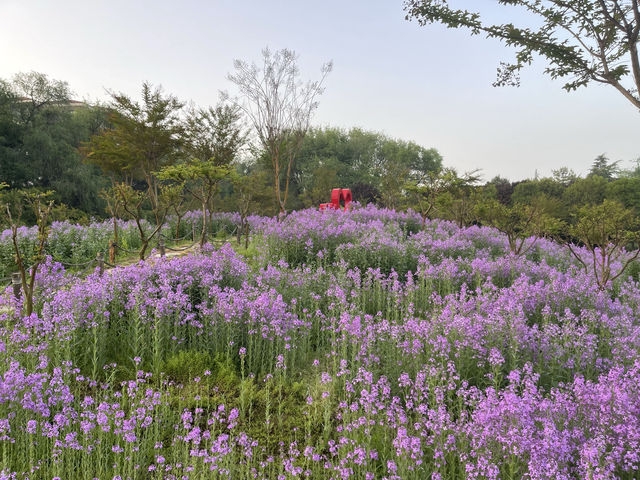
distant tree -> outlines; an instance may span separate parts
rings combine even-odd
[[[139,259],[144,260],[148,249],[151,242],[156,236],[164,225],[165,220],[172,203],[175,199],[171,192],[165,191],[164,186],[159,186],[157,192],[155,212],[157,220],[156,224],[149,228],[145,225],[144,214],[144,204],[149,198],[147,192],[136,190],[131,186],[125,183],[114,184],[114,190],[122,207],[123,212],[135,221],[138,231],[140,237],[141,245],[139,253]]]
[[[578,179],[578,175],[572,170],[567,167],[561,167],[558,169],[552,170],[552,176],[554,180],[562,186],[567,187]]]
[[[15,75],[12,83],[13,93],[18,103],[15,107],[21,124],[29,124],[35,122],[40,111],[47,107],[65,105],[69,103],[71,99],[71,92],[68,83],[60,80],[50,80],[45,74],[33,71],[28,73],[19,73]]]
[[[389,161],[384,163],[380,182],[381,198],[381,202],[386,208],[397,209],[403,204],[406,180],[409,176],[410,171],[409,166],[401,162],[393,162]]]
[[[477,178],[470,175],[466,177],[461,178],[453,168],[446,168],[436,172],[429,172],[416,179],[409,181],[405,186],[410,195],[411,205],[421,215],[423,228],[436,206],[436,201],[444,192],[461,187],[463,183],[467,182],[474,183]]]
[[[191,109],[187,116],[183,149],[187,156],[187,161],[164,167],[158,174],[160,179],[177,181],[201,204],[203,219],[200,243],[202,247],[206,242],[214,208],[213,202],[221,182],[233,172],[231,164],[248,139],[241,123],[241,116],[238,108],[228,105],[220,104],[214,108],[202,109]]]
[[[229,176],[232,170],[229,165],[217,165],[213,162],[193,159],[183,163],[167,166],[157,173],[159,179],[166,180],[173,180],[185,185],[185,189],[200,203],[202,210],[202,216],[203,220],[200,244],[202,246],[206,243],[209,226],[208,227],[211,209],[213,208],[212,201],[216,194],[221,181]]]
[[[371,203],[375,204],[379,200],[381,195],[378,189],[374,186],[370,184],[364,183],[356,183],[351,187],[352,195],[353,200],[358,202],[364,205]]]
[[[505,205],[495,200],[484,201],[478,207],[477,211],[481,221],[495,228],[506,235],[510,251],[514,256],[523,256],[534,247],[538,239],[546,235],[556,234],[561,229],[561,223],[544,212],[545,203],[541,197],[526,205],[517,203],[512,206]]]
[[[300,195],[309,192],[319,181],[314,172],[321,165],[335,170],[336,182],[335,186],[345,188],[351,187],[356,200],[354,188],[357,184],[370,185],[378,192],[372,197],[367,197],[364,203],[373,201],[383,203],[388,206],[397,206],[404,202],[404,184],[409,179],[415,179],[429,172],[437,172],[442,166],[442,158],[436,149],[421,146],[413,142],[390,138],[383,134],[354,128],[348,131],[335,128],[316,128],[310,130],[303,140],[293,171],[292,184]]]
[[[454,176],[442,193],[440,193],[436,199],[436,207],[439,215],[445,218],[456,222],[459,228],[469,225],[475,221],[477,217],[476,210],[476,205],[483,200],[482,195],[476,185],[480,180],[480,176],[477,170],[465,173],[460,176],[454,169],[450,169]]]
[[[450,28],[466,28],[474,35],[482,33],[491,38],[495,38],[516,49],[515,62],[501,64],[495,85],[519,85],[518,72],[532,62],[535,56],[543,57],[548,63],[545,73],[554,78],[570,78],[563,86],[568,92],[594,82],[612,86],[632,104],[640,110],[640,62],[638,54],[638,42],[640,31],[640,3],[636,0],[591,0],[569,1],[547,0],[499,0],[498,4],[508,7],[519,7],[528,12],[537,27],[518,26],[513,23],[499,24],[484,23],[479,13],[451,8],[445,0],[405,0],[404,5],[408,20],[415,19],[422,26],[432,23],[441,23]]]
[[[186,215],[185,205],[187,204],[187,199],[185,193],[185,186],[184,182],[174,182],[172,185],[163,185],[164,195],[169,206],[169,210],[176,219],[176,223],[174,237],[176,240],[180,240],[180,228],[183,217]]]
[[[589,173],[588,176],[599,176],[607,180],[611,180],[620,172],[619,165],[619,161],[614,162],[610,162],[606,155],[602,154],[595,158]]]
[[[497,200],[504,205],[509,205],[511,201],[511,197],[514,191],[514,187],[512,183],[508,180],[499,176],[495,176],[491,181],[486,184],[486,186],[494,186]]]
[[[317,207],[319,203],[325,203],[330,200],[331,190],[334,188],[340,188],[341,186],[337,180],[337,170],[334,159],[329,159],[313,169],[313,182],[308,190],[304,191],[301,196],[306,207]]]
[[[391,139],[381,136],[382,141],[377,155],[380,161],[381,182],[380,180],[381,198],[384,205],[390,208],[398,208],[404,193],[404,188],[408,178],[418,181],[440,171],[442,164],[442,158],[437,150],[424,148],[412,142]]]
[[[560,199],[562,196],[565,189],[563,185],[551,178],[543,178],[536,180],[526,180],[517,184],[514,188],[511,199],[513,203],[519,203],[526,204],[530,202],[534,199],[543,196]]]
[[[239,89],[242,100],[237,103],[250,119],[260,143],[266,152],[271,162],[275,198],[281,214],[285,213],[293,164],[301,145],[302,140],[309,129],[311,118],[318,105],[317,98],[323,91],[322,85],[326,76],[332,69],[331,61],[322,67],[320,80],[304,84],[300,82],[296,55],[293,51],[285,49],[273,52],[265,48],[262,52],[263,62],[262,67],[239,60],[234,61],[235,72],[227,77]]]
[[[591,271],[597,284],[600,289],[605,289],[609,283],[622,275],[625,270],[640,254],[640,249],[628,252],[623,249],[634,242],[637,247],[640,237],[640,233],[638,229],[638,220],[630,209],[625,209],[623,205],[618,202],[607,199],[599,205],[588,205],[581,208],[577,216],[577,222],[569,228],[570,234],[581,242],[586,250],[586,255],[570,242],[566,242],[567,247],[574,256],[587,272]]]
[[[213,202],[219,187],[220,181],[233,171],[230,166],[245,147],[248,140],[248,134],[245,128],[240,108],[235,105],[221,102],[217,106],[206,109],[190,109],[186,123],[185,150],[192,165],[200,163],[201,175],[207,172],[208,179],[200,178],[206,182],[214,181],[214,169],[210,167],[226,167],[217,169],[218,173],[225,172],[221,177],[217,179],[211,195],[207,201],[208,223],[212,225],[214,208]],[[208,224],[203,222],[203,228]],[[190,184],[185,186],[190,189]]]
[[[594,175],[584,178],[580,178],[570,185],[566,189],[563,193],[563,199],[568,207],[578,207],[590,204],[600,204],[606,198],[607,184],[607,179],[599,175]]]
[[[122,211],[122,204],[121,197],[118,193],[118,191],[114,185],[110,188],[106,188],[100,191],[101,198],[106,201],[106,210],[111,218],[113,231],[113,242],[116,246],[119,241],[118,219],[120,218]],[[116,253],[116,249],[113,245],[109,252],[109,261],[114,264]]]
[[[189,158],[193,158],[203,161],[209,161],[216,165],[229,165],[246,145],[248,138],[247,133],[242,122],[242,115],[240,109],[236,106],[225,103],[220,103],[214,107],[204,108],[191,108],[187,113],[183,149]]]
[[[640,157],[639,157],[633,161],[634,166],[630,169],[622,172],[623,173],[628,177],[636,178],[640,178]]]
[[[640,177],[630,177],[626,178],[619,178],[607,183],[605,191],[605,197],[608,199],[620,202],[625,208],[629,208],[636,212],[640,212]]]
[[[251,212],[260,210],[260,205],[266,202],[269,196],[269,192],[264,188],[268,180],[266,171],[254,170],[250,172],[246,171],[243,175],[235,171],[231,178],[234,192],[237,196],[237,210],[240,216],[240,224],[237,231],[237,241],[239,245],[243,234],[245,239],[245,249],[248,248],[250,228],[248,217]]]

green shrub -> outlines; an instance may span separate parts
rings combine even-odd
[[[206,352],[194,351],[181,351],[173,355],[166,360],[163,371],[171,379],[181,383],[186,383],[195,377],[203,375],[204,372],[212,367],[213,361],[210,355]]]

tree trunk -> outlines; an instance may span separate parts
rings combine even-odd
[[[142,242],[142,244],[141,249],[139,255],[139,259],[141,260],[145,260],[145,254],[148,247],[149,241],[149,239],[147,239]]]
[[[202,205],[202,211],[203,215],[202,220],[202,230],[201,234],[200,247],[203,247],[206,241],[207,235],[207,221],[206,200]]]
[[[119,241],[117,219],[115,212],[112,218],[113,218],[113,224],[114,240],[114,244],[117,245]],[[115,260],[116,252],[116,248],[113,248],[113,251],[110,250],[109,254],[110,256],[110,261],[112,264]]]
[[[24,296],[24,300],[23,307],[25,314],[27,317],[31,315],[33,311],[33,296],[31,291],[31,294],[25,294]]]
[[[179,233],[180,231],[181,218],[182,218],[179,214],[178,216],[178,220],[177,220],[175,236],[176,241],[178,241],[180,237]]]
[[[237,244],[240,245],[244,229],[245,219],[241,217],[241,221],[239,227],[238,225],[237,233],[236,238],[237,236]]]

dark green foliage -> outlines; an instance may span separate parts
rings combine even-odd
[[[364,183],[355,183],[351,188],[353,200],[356,201],[365,206],[370,203],[375,203],[379,201],[381,195],[378,189],[374,186],[370,184]]]
[[[46,75],[34,72],[18,74],[9,82],[0,80],[0,178],[9,184],[12,189],[34,187],[55,191],[54,197],[57,203],[63,203],[72,208],[79,209],[92,215],[102,215],[104,207],[97,193],[105,182],[96,168],[83,164],[77,148],[103,125],[105,118],[103,110],[71,99],[72,94],[66,82],[49,79]],[[33,223],[33,218],[25,217],[23,221]]]
[[[597,175],[593,175],[585,178],[580,178],[570,185],[563,193],[562,197],[567,205],[576,206],[581,206],[589,204],[596,204],[600,203],[605,199],[607,188],[607,180],[601,176]]]
[[[607,184],[606,191],[606,198],[618,201],[628,208],[634,209],[636,212],[640,212],[640,178],[635,178],[619,178]]]
[[[619,161],[615,162],[609,162],[609,160],[604,154],[600,154],[594,161],[591,168],[588,176],[599,176],[608,180],[612,180],[619,172],[619,166],[618,168]]]
[[[608,288],[608,283],[621,276],[629,265],[634,262],[640,253],[638,246],[640,239],[640,232],[637,218],[631,210],[625,209],[623,205],[618,202],[608,199],[598,205],[592,204],[580,208],[575,223],[568,228],[571,236],[579,240],[587,250],[588,254],[582,254],[568,242],[567,246],[576,259],[580,262],[587,272],[591,271],[599,287],[603,289]],[[630,249],[628,254],[624,249]]]
[[[486,186],[493,186],[495,189],[496,198],[501,204],[505,205],[509,205],[511,201],[511,198],[515,188],[515,185],[508,180],[499,176],[495,176]]]
[[[347,131],[337,128],[311,129],[302,142],[292,177],[292,186],[298,194],[313,199],[307,204],[312,204],[329,201],[330,190],[327,175],[333,183],[331,188],[351,188],[354,195],[354,199],[364,204],[382,201],[385,205],[398,207],[403,195],[402,191],[406,178],[410,176],[421,176],[442,169],[442,158],[436,149],[419,146],[415,143],[391,138],[379,133],[366,131],[356,128]]]

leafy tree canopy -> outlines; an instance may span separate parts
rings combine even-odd
[[[513,23],[493,24],[484,21],[480,13],[451,7],[446,0],[405,0],[404,5],[408,20],[416,19],[421,26],[433,23],[441,23],[450,28],[468,28],[472,35],[483,34],[490,38],[497,38],[516,50],[515,60],[500,65],[495,85],[519,85],[519,70],[532,62],[536,55],[543,57],[548,65],[545,71],[552,78],[565,80],[564,89],[570,91],[594,82],[612,86],[640,110],[640,64],[637,47],[640,30],[640,6],[638,0],[498,0],[497,4],[507,7],[518,7],[526,11],[540,22],[537,28],[519,25]]]
[[[66,82],[49,78],[44,74],[36,72],[18,73],[9,81],[0,79],[0,176],[13,190],[33,187],[55,191],[54,197],[57,202],[94,214],[103,211],[97,193],[103,182],[96,167],[83,164],[76,148],[98,130],[105,120],[104,110],[71,100],[72,93]],[[24,220],[35,221],[32,216],[27,215]]]
[[[602,154],[595,158],[589,173],[589,176],[599,176],[608,180],[612,180],[618,174],[620,170],[618,165],[619,161],[614,162],[610,162],[606,155]]]

